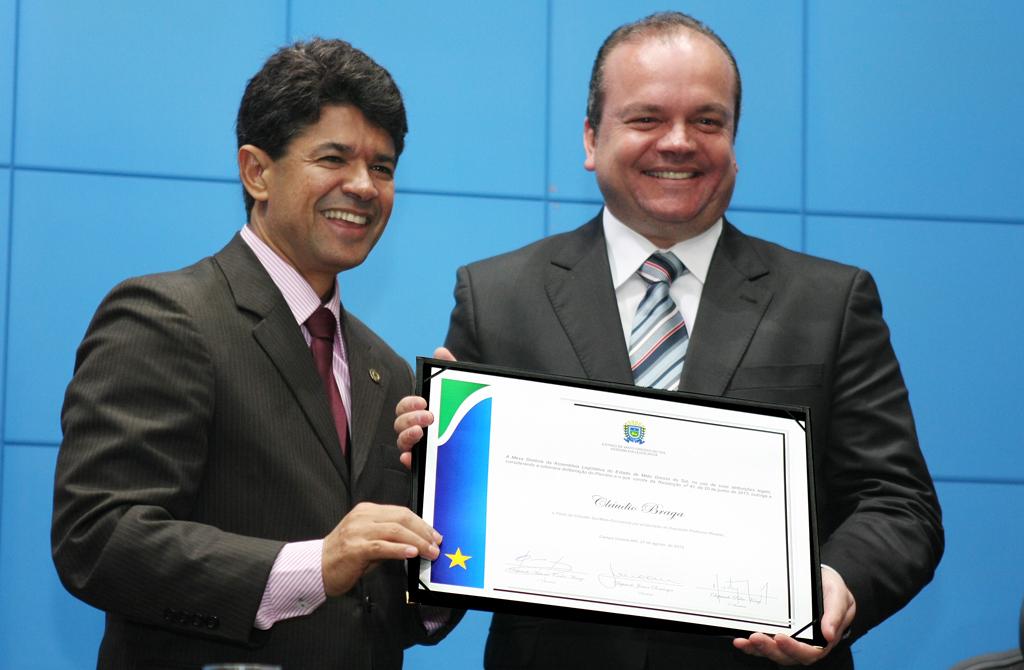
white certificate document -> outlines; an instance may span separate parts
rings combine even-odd
[[[415,455],[420,515],[444,536],[439,560],[412,560],[410,598],[414,601],[638,625],[685,629],[695,626],[717,633],[784,633],[808,642],[821,642],[814,623],[820,615],[820,570],[815,542],[805,409],[765,406],[421,359],[421,386],[436,420]]]

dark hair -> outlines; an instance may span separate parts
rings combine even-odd
[[[349,104],[359,109],[370,122],[387,132],[393,141],[396,161],[403,149],[405,135],[408,129],[404,105],[400,91],[389,73],[363,52],[343,40],[314,38],[306,42],[298,42],[278,50],[248,82],[241,101],[236,122],[236,135],[239,148],[247,143],[259,147],[275,160],[285,153],[291,140],[309,126],[318,122],[323,106]],[[243,189],[247,214],[251,212],[255,200]]]
[[[734,138],[738,129],[741,105],[742,90],[740,74],[736,60],[730,49],[718,35],[704,23],[686,14],[679,12],[659,12],[637,21],[623,25],[615,29],[605,40],[599,49],[593,65],[589,88],[587,106],[587,118],[590,126],[596,133],[602,116],[605,95],[604,86],[604,72],[606,60],[614,48],[635,38],[653,35],[668,35],[685,28],[706,36],[721,48],[730,62],[735,76],[734,120],[733,131]]]

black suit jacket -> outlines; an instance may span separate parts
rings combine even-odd
[[[857,615],[850,634],[852,640],[899,609],[930,580],[944,548],[941,516],[933,485],[919,449],[907,393],[892,347],[874,282],[865,271],[801,254],[745,235],[726,222],[710,266],[679,387],[683,391],[811,407],[821,561],[839,571],[857,600]],[[515,252],[460,268],[447,345],[459,359],[622,383],[633,383],[611,278],[601,220],[599,216],[576,231],[547,238]],[[730,641],[528,618],[495,615],[486,652],[487,667],[605,667],[610,668],[703,667],[757,667],[766,663],[732,650]],[[852,663],[845,645],[827,658],[826,666],[839,667]]]
[[[374,569],[347,595],[330,599],[310,615],[279,622],[268,632],[254,630],[253,624],[273,561],[284,542],[322,538],[360,501],[405,505],[410,503],[411,477],[399,461],[392,424],[396,402],[413,389],[410,368],[381,340],[349,313],[341,317],[351,376],[351,472],[342,456],[325,392],[298,325],[281,294],[247,245],[237,235],[221,252],[180,271],[128,280],[114,289],[101,304],[80,347],[62,415],[64,438],[58,457],[52,535],[54,559],[63,583],[73,594],[108,613],[99,658],[101,668],[196,668],[213,661],[263,661],[293,668],[400,668],[403,648],[426,637],[415,609],[405,605],[403,563],[387,562]]]

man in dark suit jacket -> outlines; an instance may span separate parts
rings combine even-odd
[[[387,71],[344,41],[318,39],[279,50],[247,85],[238,116],[239,168],[249,215],[248,225],[218,253],[182,270],[128,280],[114,289],[101,304],[80,347],[61,418],[64,434],[57,465],[52,535],[54,562],[70,592],[108,613],[98,664],[101,668],[198,668],[205,663],[247,661],[279,664],[286,668],[400,668],[404,646],[441,639],[447,626],[425,626],[417,609],[405,605],[404,558],[437,556],[440,536],[408,509],[412,484],[394,443],[392,407],[412,386],[411,370],[384,342],[341,306],[336,274],[361,263],[382,233],[392,209],[394,171],[406,134],[405,106]],[[315,338],[322,340],[319,359],[309,348]],[[328,322],[321,333],[313,317]]]
[[[655,250],[674,252],[688,269],[668,289],[682,315],[688,337],[681,372],[668,386],[683,391],[810,407],[822,562],[824,648],[811,647],[784,636],[755,635],[734,640],[495,614],[484,657],[487,668],[739,668],[818,663],[820,667],[852,667],[849,643],[901,607],[930,580],[944,547],[940,512],[933,485],[919,449],[906,390],[882,315],[877,289],[867,272],[794,252],[744,235],[724,219],[737,171],[733,148],[740,107],[740,77],[732,53],[710,29],[685,14],[657,14],[615,30],[600,49],[594,67],[584,135],[587,168],[595,171],[606,203],[602,214],[579,229],[459,270],[447,347],[458,359],[621,383],[635,383],[628,342],[646,285],[636,271]],[[410,448],[431,419],[421,398],[407,398],[399,406],[400,447]]]

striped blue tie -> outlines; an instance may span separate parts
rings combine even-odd
[[[647,290],[637,309],[633,323],[629,345],[630,362],[636,385],[660,389],[676,389],[679,385],[689,339],[687,329],[682,316],[669,293],[669,284],[687,271],[682,262],[671,252],[656,252],[648,258],[636,273],[648,283]]]

